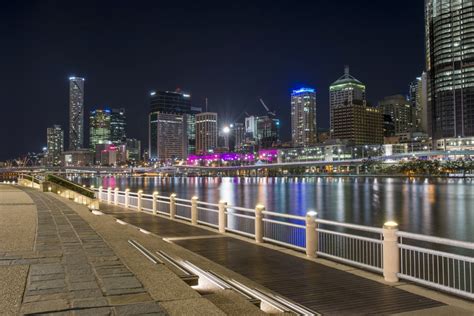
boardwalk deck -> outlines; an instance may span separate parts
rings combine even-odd
[[[211,260],[264,286],[301,304],[324,314],[388,314],[419,310],[443,305],[442,303],[390,286],[320,264],[248,242],[230,237],[216,238],[201,238],[211,233],[207,230],[143,213],[131,212],[124,212],[122,208],[106,205],[101,205],[101,210],[118,218],[164,237],[201,237],[175,240],[174,243]]]

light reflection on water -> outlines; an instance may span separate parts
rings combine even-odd
[[[176,193],[178,197],[189,199],[196,194],[200,200],[217,203],[221,199],[232,205],[254,208],[256,204],[263,203],[268,211],[303,215],[310,210],[317,210],[319,218],[380,227],[386,220],[396,220],[402,230],[462,240],[474,241],[474,183],[466,179],[384,178],[308,178],[300,177],[278,178],[197,178],[121,177],[103,177],[101,178],[77,178],[73,180],[89,185],[108,187],[117,187],[121,190],[129,188],[133,193],[141,189],[146,193],[157,191],[162,195]]]

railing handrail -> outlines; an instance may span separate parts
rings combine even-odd
[[[432,236],[413,233],[402,231],[398,231],[397,236],[404,238],[406,238],[415,240],[428,242],[450,246],[469,249],[474,250],[474,242],[463,241],[451,239]]]
[[[317,223],[322,224],[347,228],[357,230],[380,234],[384,231],[380,228],[362,225],[352,224],[348,223],[344,223],[336,221],[325,220],[323,219],[317,218],[316,221]]]
[[[92,190],[96,192],[101,191],[99,199],[142,211],[150,211],[155,215],[162,215],[189,221],[194,225],[202,224],[216,228],[220,233],[231,232],[255,239],[256,243],[268,242],[306,252],[307,256],[314,258],[318,255],[347,264],[381,273],[387,282],[396,282],[400,279],[409,280],[468,298],[473,298],[473,285],[466,286],[467,278],[472,278],[471,270],[474,266],[474,257],[456,253],[460,249],[474,250],[474,243],[400,231],[396,223],[389,223],[382,228],[321,219],[313,212],[303,216],[269,211],[259,204],[253,209],[221,203],[211,203],[194,199],[179,198],[174,195],[166,196],[114,190],[113,193],[126,194],[125,203],[119,203],[118,198],[110,194],[112,190]],[[460,267],[470,269],[468,274],[453,275],[456,279],[450,283],[441,282],[439,278],[440,273],[454,273]],[[437,245],[453,246],[453,249],[443,251],[436,249]],[[144,208],[142,201],[153,201],[152,207]],[[438,273],[436,278],[429,275],[430,268]],[[162,204],[169,205],[169,211],[162,207]],[[424,246],[414,241],[429,243]]]

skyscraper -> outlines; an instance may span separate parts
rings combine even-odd
[[[413,114],[413,125],[415,131],[420,132],[427,133],[428,129],[427,103],[427,77],[424,71],[421,76],[411,83],[409,87],[409,100],[411,104]]]
[[[292,92],[291,97],[291,120],[292,142],[293,146],[298,147],[314,146],[317,142],[317,130],[316,117],[317,113],[316,108],[316,93],[315,89],[309,88],[301,88]]]
[[[188,153],[189,145],[195,143],[195,133],[193,133],[194,116],[202,110],[191,105],[191,97],[189,94],[180,92],[158,91],[150,93],[149,135],[149,151],[150,159],[162,161],[174,159],[186,159]]]
[[[218,117],[217,113],[211,112],[205,112],[197,114],[195,117],[196,121],[196,154],[204,154],[209,152],[217,148],[218,136],[218,128],[217,121]]]
[[[426,66],[428,76],[428,103],[429,131],[434,140],[441,138],[474,136],[474,46],[473,42],[474,28],[474,2],[470,0],[425,0]]]
[[[70,77],[69,80],[69,150],[76,150],[84,146],[84,82],[84,78],[76,77]]]
[[[349,105],[350,106],[355,104],[358,105],[366,106],[366,86],[361,82],[349,74],[349,66],[346,66],[344,70],[344,75],[336,81],[330,85],[330,89],[329,93],[330,97],[330,133],[333,134],[334,132],[334,109],[338,107],[345,106]]]
[[[383,100],[379,102],[378,106],[381,111],[383,115],[390,115],[395,126],[395,134],[412,132],[414,129],[413,119],[414,113],[412,106],[405,96],[401,95],[393,95],[384,98]]]
[[[138,162],[141,160],[141,141],[137,139],[130,138],[126,138],[126,142],[127,160],[131,161]]]
[[[60,125],[54,125],[53,127],[47,128],[47,157],[46,161],[48,166],[57,166],[61,164],[61,156],[64,150],[64,132]]]
[[[120,108],[118,109],[112,109],[110,116],[110,140],[114,145],[118,145],[123,144],[126,140],[126,123],[125,108]]]
[[[97,109],[90,112],[90,119],[89,123],[90,127],[90,145],[91,149],[96,150],[96,146],[99,144],[111,144],[111,111],[108,109]]]
[[[232,132],[233,132],[235,143],[235,149],[237,150],[241,150],[245,142],[245,127],[244,123],[243,123],[238,122],[234,124]]]
[[[334,127],[333,138],[343,140],[355,145],[378,144],[383,144],[384,129],[383,128],[383,116],[380,110],[375,108],[357,104],[334,107],[333,114]]]

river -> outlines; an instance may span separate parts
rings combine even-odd
[[[93,178],[71,178],[76,182],[97,187],[101,185],[105,188],[118,186],[121,191],[129,188],[133,193],[141,189],[146,193],[157,191],[162,195],[176,193],[178,197],[189,199],[196,194],[200,200],[217,203],[221,199],[232,205],[253,208],[259,203],[265,205],[266,209],[275,212],[303,215],[308,211],[315,210],[320,218],[356,224],[381,227],[385,221],[392,220],[399,223],[400,230],[466,241],[474,241],[474,181],[469,179],[425,178],[357,177],[290,177],[268,178],[204,178],[192,177],[188,178],[130,177],[95,177]]]

